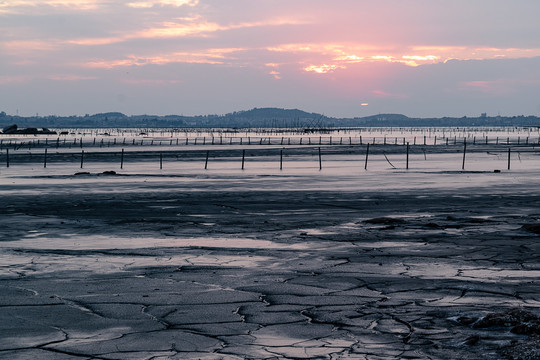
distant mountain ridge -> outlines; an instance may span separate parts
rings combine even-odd
[[[311,113],[297,109],[270,108],[257,108],[229,113],[224,115],[200,115],[196,116],[168,115],[163,116],[153,115],[135,115],[129,116],[119,112],[111,112],[80,116],[34,116],[26,117],[10,115],[0,111],[0,127],[16,124],[21,127],[72,128],[106,128],[129,127],[136,128],[157,127],[180,128],[283,128],[309,129],[328,128],[389,126],[394,127],[427,126],[540,126],[540,118],[536,116],[489,117],[484,114],[478,117],[472,117],[412,118],[402,114],[381,114],[351,118],[335,118],[316,113]]]

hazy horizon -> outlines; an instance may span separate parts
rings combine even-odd
[[[74,116],[83,118],[86,116],[92,116],[111,113],[120,113],[129,117],[134,116],[134,117],[143,116],[156,116],[160,117],[173,116],[198,117],[199,116],[225,116],[235,113],[248,112],[257,109],[278,109],[288,111],[301,111],[310,114],[322,115],[327,118],[344,119],[353,119],[355,116],[345,117],[331,116],[333,115],[319,113],[307,110],[295,108],[260,107],[249,109],[240,109],[225,113],[217,114],[213,113],[189,114],[175,114],[171,113],[167,114],[140,113],[136,114],[131,114],[118,111],[112,111],[92,113],[82,114],[68,114],[64,115],[54,114],[31,114],[27,115],[6,113],[7,116],[34,117],[50,117],[48,116],[67,117]],[[436,116],[417,117],[406,114],[398,113],[379,113],[375,114],[368,114],[360,116],[356,116],[361,118],[368,117],[391,115],[403,115],[409,118],[430,118],[439,119],[447,117],[452,118],[461,118],[465,117],[470,118],[479,118],[483,116],[483,113],[475,115],[451,116],[444,115]],[[506,115],[496,114],[485,114],[489,118],[502,117],[537,116],[539,115],[525,114],[510,114]]]

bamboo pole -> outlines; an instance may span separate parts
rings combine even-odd
[[[368,161],[369,151],[370,144],[368,142],[367,145],[366,151],[365,162],[365,170],[367,170]]]
[[[407,142],[406,153],[406,169],[409,169],[409,142]]]
[[[464,139],[464,143],[463,156],[462,166],[462,170],[464,170],[465,164],[466,154],[467,144],[466,139]]]

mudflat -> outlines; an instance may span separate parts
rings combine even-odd
[[[538,175],[520,174],[451,173],[434,175],[399,172],[348,178],[343,182],[333,177],[237,174],[167,177],[93,173],[80,175],[48,176],[19,180],[5,178],[1,186],[0,237],[0,359],[488,359],[538,359],[540,326],[540,240]],[[446,179],[424,187],[420,179],[433,176]]]

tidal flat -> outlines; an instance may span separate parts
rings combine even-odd
[[[540,190],[540,163],[534,152],[522,156],[511,171],[504,170],[504,151],[498,164],[477,160],[487,169],[462,171],[459,152],[435,154],[417,152],[409,170],[389,167],[387,159],[396,164],[397,152],[375,153],[366,172],[362,154],[351,155],[352,149],[325,158],[321,171],[315,155],[289,160],[280,172],[273,157],[249,158],[241,171],[238,159],[212,160],[206,171],[201,156],[166,164],[158,170],[156,160],[127,163],[122,170],[110,160],[85,165],[84,172],[69,164],[51,161],[45,169],[40,164],[24,163],[0,168],[0,359],[487,359],[538,359],[540,327]]]

